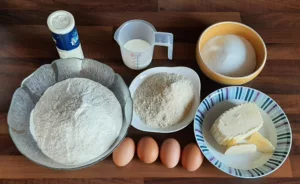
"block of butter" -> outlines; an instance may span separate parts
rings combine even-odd
[[[263,124],[263,120],[259,108],[255,103],[245,103],[240,105],[239,105],[230,109],[222,114],[214,123],[210,130],[215,140],[221,145],[233,145],[232,143],[238,142],[248,137],[255,132],[256,132],[261,128]]]
[[[255,144],[257,147],[258,151],[265,153],[273,153],[275,149],[274,147],[269,140],[268,140],[264,137],[258,132],[256,132],[252,134],[248,140],[248,143],[253,144]]]
[[[239,155],[252,153],[256,151],[257,149],[256,145],[254,144],[247,144],[241,143],[243,144],[238,144],[231,146],[227,148],[224,154],[227,155]]]

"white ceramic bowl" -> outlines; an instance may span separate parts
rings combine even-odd
[[[215,167],[228,174],[236,177],[245,178],[259,178],[271,174],[281,166],[287,158],[291,149],[292,141],[292,131],[287,117],[279,105],[269,96],[257,90],[251,88],[240,86],[232,86],[219,89],[215,91],[202,100],[196,113],[194,121],[194,132],[197,143],[203,154]],[[260,109],[264,123],[259,132],[265,137],[274,145],[275,149],[274,154],[256,152],[243,155],[231,156],[223,154],[226,148],[218,144],[210,133],[210,129],[215,120],[225,111],[239,104],[245,103],[248,102],[254,102]]]
[[[200,102],[200,94],[201,86],[200,79],[197,73],[193,70],[189,68],[185,67],[155,67],[157,68],[153,68],[146,70],[138,75],[132,82],[129,88],[131,95],[132,99],[133,97],[135,92],[138,87],[143,83],[145,79],[154,74],[163,72],[179,74],[184,76],[190,79],[193,85],[194,91],[194,100],[191,108],[187,115],[182,121],[175,125],[165,128],[154,128],[150,127],[143,123],[141,119],[139,117],[134,111],[133,114],[131,125],[137,129],[147,132],[168,133],[179,131],[187,126],[192,122],[198,106]]]

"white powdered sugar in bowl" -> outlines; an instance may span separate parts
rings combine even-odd
[[[256,63],[256,54],[254,49],[250,42],[244,38],[237,35],[229,34],[227,35],[222,35],[214,37],[206,42],[201,50],[201,55],[205,64],[213,71],[226,76],[233,77],[243,77],[249,75],[255,71]]]

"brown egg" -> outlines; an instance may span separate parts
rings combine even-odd
[[[181,163],[184,168],[189,171],[194,171],[198,169],[201,165],[203,161],[203,156],[198,147],[195,143],[191,143],[187,145],[186,145],[183,150],[182,152],[181,159]]]
[[[155,162],[158,157],[159,152],[159,148],[158,145],[154,139],[150,137],[144,137],[140,139],[137,146],[137,154],[140,160],[147,164]]]
[[[133,140],[130,138],[128,137],[123,140],[123,141],[114,151],[112,156],[114,164],[121,167],[126,165],[133,159],[135,152],[135,144]]]
[[[171,168],[175,167],[178,163],[180,159],[180,154],[181,152],[180,145],[177,140],[176,140],[172,138],[168,138],[170,139],[166,139],[162,144],[160,150],[160,157],[161,161],[167,168]]]

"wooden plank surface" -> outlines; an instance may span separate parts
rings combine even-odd
[[[161,184],[166,183],[220,183],[226,181],[230,183],[290,183],[300,183],[300,58],[300,1],[296,0],[281,1],[277,0],[248,0],[244,1],[232,0],[191,0],[187,1],[179,0],[107,0],[99,1],[87,0],[83,1],[47,0],[42,1],[34,0],[2,0],[0,4],[0,127],[0,183],[94,183],[137,183]],[[244,180],[231,177],[223,173],[206,161],[200,169],[195,172],[187,172],[179,165],[173,169],[166,169],[158,160],[155,164],[147,165],[143,164],[136,158],[125,168],[118,168],[113,165],[110,158],[92,167],[76,171],[55,171],[34,164],[19,153],[8,135],[6,117],[12,95],[23,79],[43,64],[50,63],[58,57],[46,23],[47,16],[53,11],[59,9],[63,9],[71,11],[75,18],[85,56],[102,62],[109,65],[124,78],[128,85],[140,71],[134,71],[126,68],[122,61],[118,45],[113,39],[113,34],[117,27],[127,20],[134,19],[143,19],[152,23],[159,31],[172,32],[175,38],[174,53],[174,61],[167,60],[167,48],[156,47],[153,61],[149,67],[162,66],[187,66],[192,68],[200,75],[202,86],[201,96],[204,97],[211,92],[224,86],[211,81],[201,72],[195,60],[195,44],[202,31],[211,24],[222,21],[241,21],[255,29],[262,37],[266,43],[268,51],[268,58],[266,66],[260,75],[253,81],[245,85],[255,88],[266,93],[276,100],[286,113],[291,123],[293,134],[293,144],[289,159],[285,163],[279,170],[265,178],[254,180]],[[183,130],[170,134],[163,134],[145,133],[130,127],[129,135],[137,142],[142,136],[149,135],[155,138],[159,144],[167,138],[173,137],[179,140],[182,147],[190,142],[194,141],[191,125]]]
[[[223,179],[219,178],[203,178],[199,179],[189,178],[191,179],[182,178],[174,180],[169,181],[171,180],[166,179],[162,178],[164,179],[146,179],[144,183],[147,184],[170,184],[168,183],[177,184],[187,183],[190,184],[197,184],[201,183],[218,184],[226,182],[242,184],[276,184],[280,183],[289,184],[297,184],[300,182],[296,180],[288,178],[279,178],[261,179],[247,180],[243,179],[239,179],[237,178],[224,181]]]
[[[110,179],[34,179],[12,180],[0,180],[0,184],[144,184],[180,184],[184,183],[193,184],[205,183],[216,184],[223,183],[225,179],[221,178],[178,178],[174,179],[158,178],[146,178],[145,180],[139,179],[118,179],[112,178]],[[298,184],[299,182],[294,179],[288,178],[274,178],[249,180],[234,178],[235,179],[230,179],[230,183],[249,184],[276,184],[280,183],[289,184]]]
[[[279,12],[299,12],[300,8],[300,2],[297,0],[287,0],[283,1],[279,0],[245,0],[241,1],[237,0],[191,0],[187,1],[181,0],[158,0],[159,11],[182,11],[205,12],[230,12],[234,11],[244,13],[249,13],[247,12],[256,13]]]
[[[50,170],[32,163],[32,162],[22,156],[0,156],[0,178],[4,179],[8,179],[12,178],[16,179],[45,178],[179,178],[185,177],[189,178],[193,177],[194,178],[233,178],[212,166],[206,159],[203,164],[197,171],[193,172],[186,171],[183,167],[179,166],[172,169],[168,169],[163,165],[161,164],[159,160],[152,164],[145,164],[140,161],[136,158],[132,160],[129,164],[124,167],[120,168],[114,165],[111,159],[107,159],[93,166],[79,170],[72,171],[68,171]],[[272,178],[289,178],[293,177],[292,173],[290,160],[288,159],[282,166],[278,171],[275,171],[272,175],[266,176]]]
[[[62,9],[70,11],[79,11],[79,7],[81,11],[110,11],[108,12],[117,11],[157,11],[158,1],[156,0],[121,0],[123,1],[115,0],[103,0],[99,1],[91,0],[73,0],[71,2],[64,0],[44,0],[40,1],[28,0],[2,0],[0,3],[0,9],[7,10],[17,10],[21,9],[26,10],[39,10],[37,9],[56,11],[54,10]]]
[[[107,26],[119,26],[124,22],[131,19],[140,19],[145,20],[150,22],[157,27],[196,27],[205,25],[207,26],[213,23],[218,22],[224,20],[230,20],[235,21],[240,20],[240,14],[236,12],[226,12],[228,13],[218,12],[212,13],[208,12],[204,12],[200,14],[196,12],[187,12],[183,13],[171,12],[105,12],[83,11],[71,11],[76,21],[76,26],[85,25],[92,26],[96,25]],[[52,11],[44,10],[46,11],[36,10],[0,10],[0,14],[1,24],[16,25],[45,25],[47,18]]]

